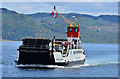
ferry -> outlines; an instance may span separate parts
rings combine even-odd
[[[22,43],[17,50],[18,50],[17,55],[15,61],[17,67],[42,67],[59,66],[69,66],[77,64],[82,64],[82,66],[85,62],[85,53],[83,49],[82,48],[81,38],[80,31],[80,24],[76,24],[77,19],[73,15],[72,17],[74,21],[74,23],[70,21],[70,22],[61,14],[56,10],[55,5],[54,7],[54,11],[56,12],[52,12],[51,15],[54,15],[54,18],[56,18],[58,13],[59,14],[60,14],[63,19],[68,23],[67,28],[67,33],[66,31],[67,37],[66,39],[57,39],[54,35],[53,39],[45,38],[24,38]]]

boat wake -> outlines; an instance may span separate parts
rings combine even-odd
[[[85,67],[96,66],[105,65],[116,64],[117,66],[118,62],[112,62],[110,63],[103,63],[91,64],[85,63],[84,65],[80,65],[68,66],[59,66],[55,65],[57,66],[53,65],[50,65],[49,68],[59,68],[57,69],[64,68],[78,68]]]
[[[80,65],[68,66],[61,66],[53,65],[47,66],[50,68],[59,68],[57,69],[66,68],[80,68],[85,66],[89,66],[89,64],[85,63],[84,65]]]
[[[77,68],[87,67],[94,66],[107,65],[112,64],[117,65],[119,63],[117,62],[112,62],[110,63],[86,63],[82,65],[81,64],[71,65],[64,66],[52,65],[25,65],[27,66],[23,65],[17,65],[19,66],[15,65],[18,67],[23,68],[37,68],[50,69],[67,69],[74,68],[72,69]]]

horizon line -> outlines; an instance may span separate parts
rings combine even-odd
[[[119,14],[113,13],[100,13],[102,14],[99,13],[98,15],[92,14],[94,13],[81,12],[82,13],[78,12],[67,12],[63,13],[63,12],[60,14],[72,14],[70,13],[78,14],[82,14],[89,15],[97,17],[103,15],[112,15],[110,16],[114,15],[118,16],[120,14],[118,13]],[[2,8],[9,10],[10,11],[14,11],[19,14],[23,14],[27,15],[40,13],[51,13],[49,12],[38,12],[26,13],[19,12],[15,10],[9,9],[4,7],[0,7],[0,9],[4,9]]]

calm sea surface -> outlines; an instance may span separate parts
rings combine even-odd
[[[118,44],[91,44],[83,43],[83,49],[85,50],[86,56],[86,64],[84,65],[77,65],[69,67],[65,66],[58,66],[57,68],[53,69],[22,69],[15,67],[15,65],[14,61],[16,56],[17,50],[17,49],[21,43],[22,42],[2,42],[2,76],[5,77],[117,77],[118,75],[118,63],[117,65],[118,59]]]

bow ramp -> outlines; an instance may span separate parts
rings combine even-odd
[[[27,38],[23,39],[23,44],[19,47],[18,52],[19,50],[19,55],[16,60],[18,65],[23,64],[50,64],[54,63],[52,57],[51,51],[49,49],[49,43],[52,41],[49,39],[45,39],[31,38]]]

